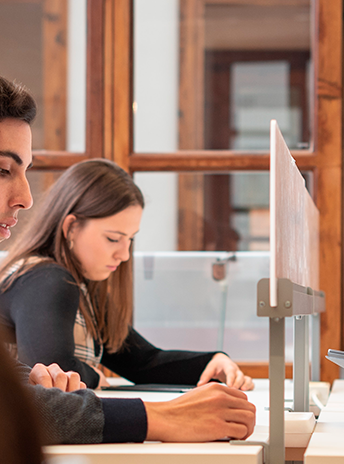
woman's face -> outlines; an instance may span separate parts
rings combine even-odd
[[[135,235],[139,230],[142,213],[142,208],[138,205],[128,207],[115,215],[99,219],[91,219],[86,221],[82,227],[76,222],[72,223],[68,231],[65,235],[72,246],[72,251],[75,255],[81,264],[84,277],[90,280],[97,281],[101,281],[107,279],[111,273],[115,271],[121,262],[129,260],[130,254],[129,249]],[[68,220],[69,216],[65,219]]]

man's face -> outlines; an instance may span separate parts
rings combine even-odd
[[[11,233],[9,228],[14,226],[17,222],[18,211],[21,209],[29,209],[32,205],[32,198],[26,174],[27,170],[32,165],[32,154],[31,149],[32,143],[31,128],[26,122],[10,118],[8,118],[0,122],[0,241],[9,238]]]

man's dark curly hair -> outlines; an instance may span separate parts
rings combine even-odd
[[[7,118],[13,118],[25,121],[30,125],[36,116],[37,108],[34,98],[25,87],[14,82],[11,82],[5,78],[0,76],[0,122]]]

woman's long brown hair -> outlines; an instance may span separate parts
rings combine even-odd
[[[127,173],[113,162],[103,159],[93,159],[78,163],[67,169],[52,187],[36,213],[23,232],[10,248],[8,257],[3,263],[0,270],[0,278],[17,260],[24,259],[23,265],[7,279],[2,287],[5,292],[16,279],[37,264],[25,264],[25,260],[32,256],[39,256],[63,266],[72,274],[78,285],[85,281],[82,274],[80,264],[71,250],[63,233],[62,226],[67,215],[74,214],[80,226],[90,219],[109,217],[133,205],[144,207],[144,200],[141,192]],[[110,352],[120,349],[127,335],[132,315],[132,299],[131,260],[122,263],[116,271],[105,281],[87,283],[88,290],[96,315],[97,327],[95,327],[86,301],[80,290],[80,308],[86,321],[87,329],[96,339],[98,332]]]

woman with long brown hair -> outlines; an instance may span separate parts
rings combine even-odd
[[[46,364],[57,363],[65,370],[78,371],[82,380],[92,389],[106,384],[105,378],[97,368],[100,364],[136,383],[162,383],[203,384],[215,378],[232,386],[246,390],[253,387],[252,380],[243,374],[235,363],[224,353],[207,353],[184,351],[166,351],[156,348],[139,335],[131,326],[132,312],[131,285],[131,244],[139,228],[144,202],[142,194],[129,175],[114,163],[103,159],[93,159],[76,164],[67,170],[54,185],[21,237],[13,246],[1,270],[0,323],[5,326],[12,342],[16,344],[18,359],[30,365],[40,362]]]

